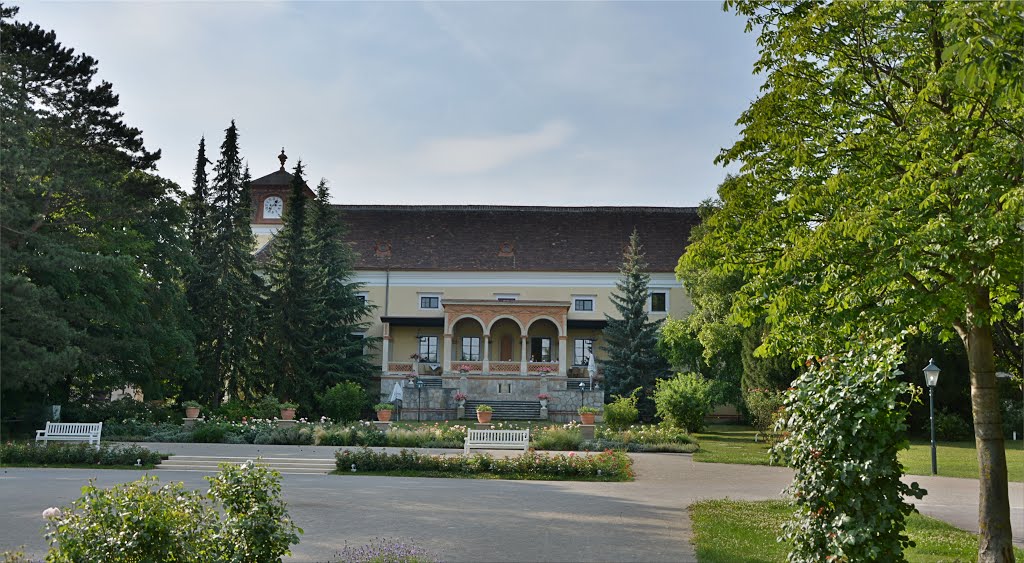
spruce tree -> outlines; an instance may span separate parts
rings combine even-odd
[[[251,204],[248,169],[243,169],[239,151],[237,126],[232,122],[226,133],[219,158],[214,168],[214,180],[210,187],[209,234],[204,243],[199,266],[209,270],[209,305],[197,312],[205,340],[199,344],[199,365],[204,380],[217,382],[216,395],[207,398],[207,402],[215,402],[222,391],[233,397],[245,396],[265,386],[257,379],[255,353],[259,338],[257,319],[261,286],[254,268],[253,250],[255,244],[250,225]]]
[[[364,347],[373,347],[377,341],[358,337],[369,328],[369,316],[374,308],[358,295],[362,284],[352,282],[354,258],[351,248],[345,243],[346,226],[338,213],[331,207],[326,182],[322,180],[319,184],[311,215],[311,233],[314,270],[319,318],[312,328],[316,344],[312,374],[312,379],[321,390],[346,380],[355,382],[366,388],[377,369],[364,352]]]
[[[314,347],[314,339],[311,329],[316,324],[318,304],[313,286],[315,268],[307,226],[306,196],[301,160],[295,167],[291,183],[291,191],[284,214],[282,229],[276,234],[267,271],[269,289],[267,305],[268,349],[273,352],[267,362],[273,367],[274,389],[280,398],[299,402],[302,407],[311,407],[315,393],[319,390],[310,376]]]
[[[653,413],[653,404],[648,396],[654,387],[655,381],[666,372],[667,364],[657,351],[658,332],[662,320],[650,321],[646,308],[650,278],[646,271],[647,265],[644,259],[638,233],[634,230],[629,240],[620,272],[622,279],[616,283],[617,292],[612,293],[611,300],[617,311],[619,319],[606,315],[607,325],[603,332],[604,347],[607,357],[604,366],[606,384],[610,394],[628,395],[636,388],[641,388],[641,399],[638,405],[644,418],[649,420]]]
[[[188,216],[188,236],[192,259],[185,277],[185,290],[194,325],[197,355],[201,359],[206,358],[213,339],[210,325],[204,322],[207,316],[215,305],[212,269],[215,265],[208,243],[211,233],[211,210],[206,166],[211,163],[206,156],[205,137],[199,143],[193,179],[193,191],[184,202]],[[218,374],[199,369],[194,372],[194,376],[182,383],[182,398],[204,400],[211,402],[217,398],[222,387]]]

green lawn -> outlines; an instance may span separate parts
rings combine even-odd
[[[690,505],[693,529],[693,540],[698,560],[703,563],[756,563],[785,562],[788,551],[788,545],[776,541],[781,525],[791,514],[792,508],[784,501],[734,501],[726,499],[704,501]],[[904,553],[910,562],[975,561],[977,552],[977,537],[943,522],[914,513],[907,521],[908,537],[917,544]],[[1015,549],[1018,561],[1024,559],[1024,550]]]
[[[755,432],[749,427],[734,425],[709,426],[705,432],[693,434],[701,447],[693,456],[696,461],[715,463],[730,463],[764,465],[769,465],[768,446],[763,442],[754,442]],[[974,442],[946,442],[937,444],[938,475],[943,476],[969,478],[977,478],[978,473],[976,452]],[[913,441],[909,450],[900,453],[900,458],[909,475],[930,475],[930,443],[926,441]],[[1024,448],[1021,441],[1007,443],[1007,460],[1009,479],[1013,481],[1024,481]]]

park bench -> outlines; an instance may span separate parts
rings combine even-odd
[[[36,441],[83,441],[99,446],[102,427],[102,422],[98,423],[61,423],[47,422],[45,430],[37,430]]]
[[[529,430],[485,430],[469,429],[465,443],[465,453],[469,453],[470,449],[518,449],[527,450],[529,442]]]

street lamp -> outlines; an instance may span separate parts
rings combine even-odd
[[[581,394],[581,409],[584,405],[584,395],[585,387],[586,387],[584,382],[580,382],[579,387]]]
[[[421,401],[421,392],[423,385],[423,381],[417,378],[416,382],[417,394],[417,422],[421,421],[420,420],[420,414],[422,410]]]
[[[932,471],[932,475],[937,475],[936,445],[935,430],[934,407],[934,389],[937,383],[940,370],[934,363],[934,359],[930,359],[929,364],[923,370],[926,382],[929,389],[930,405],[931,452]]]

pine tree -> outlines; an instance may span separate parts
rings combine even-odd
[[[307,225],[306,197],[301,160],[295,167],[291,183],[291,191],[284,214],[282,228],[275,237],[267,272],[269,288],[267,306],[268,347],[272,352],[269,362],[274,371],[274,389],[280,398],[298,402],[303,407],[311,406],[315,393],[319,390],[310,376],[314,347],[314,338],[310,328],[316,325],[318,305],[313,285],[315,269]]]
[[[646,309],[650,279],[638,234],[635,229],[629,240],[620,272],[622,279],[616,283],[617,292],[612,293],[611,300],[620,318],[616,318],[606,315],[607,325],[603,332],[607,357],[603,366],[609,394],[627,395],[639,386],[642,390],[639,407],[645,419],[649,419],[653,412],[653,404],[648,396],[657,378],[665,373],[667,365],[657,350],[658,331],[662,321],[650,321]]]
[[[206,156],[205,137],[199,143],[193,179],[193,191],[184,202],[188,215],[188,234],[192,260],[185,278],[186,294],[194,325],[197,353],[200,358],[206,358],[213,339],[209,325],[204,322],[211,309],[215,307],[212,269],[214,265],[208,243],[211,233],[211,209],[206,168],[210,162]],[[196,369],[193,377],[182,383],[182,398],[215,401],[222,386],[218,374]]]
[[[205,340],[199,344],[199,364],[203,380],[217,382],[216,395],[205,398],[209,402],[215,402],[222,391],[233,397],[244,396],[265,386],[255,375],[255,354],[259,340],[258,314],[261,284],[254,268],[253,250],[255,242],[250,227],[251,202],[248,169],[243,169],[239,151],[237,126],[232,121],[221,147],[221,154],[214,168],[214,179],[210,189],[209,234],[203,243],[199,266],[209,271],[209,305],[196,312]]]
[[[365,387],[377,369],[364,352],[364,348],[374,346],[377,341],[358,337],[369,328],[368,318],[374,308],[358,295],[361,285],[350,281],[353,275],[354,256],[345,241],[346,228],[338,213],[331,207],[326,182],[322,180],[319,184],[311,215],[311,233],[316,279],[313,286],[318,291],[317,299],[319,319],[313,326],[316,348],[311,378],[321,390],[346,380],[353,381]]]

